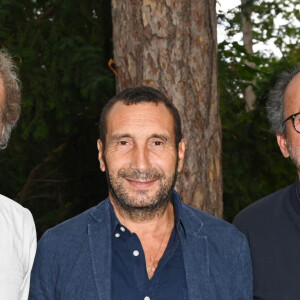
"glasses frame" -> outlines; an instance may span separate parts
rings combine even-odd
[[[298,115],[300,115],[300,112],[296,113],[291,115],[282,122],[282,127],[284,127],[284,125],[288,120],[292,119],[293,121],[293,126],[295,130],[299,133],[300,133],[300,130],[297,129],[295,125],[295,117]]]

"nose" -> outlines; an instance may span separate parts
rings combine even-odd
[[[150,168],[151,167],[150,156],[149,150],[148,150],[146,146],[142,145],[135,145],[134,149],[132,153],[131,164],[131,168],[133,168],[138,170],[141,172],[142,172]]]

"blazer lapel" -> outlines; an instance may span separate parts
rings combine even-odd
[[[202,300],[209,299],[209,261],[207,243],[207,236],[202,236],[192,235],[188,233],[185,237],[181,239],[182,243],[182,249],[183,253],[186,276],[186,280],[188,292],[188,300]]]
[[[100,300],[106,300],[111,298],[111,224],[109,211],[108,200],[105,200],[98,205],[95,211],[91,212],[96,222],[92,224],[88,224],[88,232],[91,255],[94,275],[98,296]]]
[[[181,225],[179,228],[179,232],[183,255],[186,277],[186,281],[188,293],[188,300],[203,300],[210,299],[209,290],[209,258],[207,237],[202,230],[204,225],[202,221],[191,213],[191,208],[187,207],[181,202],[178,194],[174,190],[173,195],[173,199],[178,211],[177,214],[181,216]]]

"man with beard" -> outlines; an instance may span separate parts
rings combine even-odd
[[[300,299],[300,287],[299,283],[300,273],[300,257],[299,253],[300,245],[300,186],[299,182],[300,170],[300,67],[298,67],[290,72],[286,72],[282,74],[275,87],[270,93],[267,105],[268,116],[272,125],[272,129],[276,134],[279,147],[284,157],[290,157],[297,168],[298,175],[295,183],[268,196],[256,202],[245,209],[236,216],[234,223],[248,238],[250,246],[253,265],[254,287],[254,299],[287,300],[293,300]]]
[[[100,120],[100,138],[98,142],[100,169],[106,172],[109,191],[109,197],[97,206],[70,220],[46,232],[39,243],[37,254],[33,270],[30,299],[92,299],[111,300],[123,299],[127,300],[140,299],[148,300],[185,299],[252,299],[252,275],[250,255],[246,238],[231,225],[181,203],[179,196],[174,190],[177,172],[182,169],[185,151],[185,145],[182,137],[179,113],[172,103],[158,90],[148,87],[128,88],[111,99],[103,109]]]
[[[0,195],[0,299],[6,300],[24,300],[28,299],[30,277],[30,273],[34,258],[36,247],[36,235],[34,222],[31,213],[16,202]],[[20,115],[20,88],[16,73],[16,68],[12,61],[11,57],[4,51],[0,51],[0,149],[6,148],[12,129],[15,125]],[[6,172],[2,168],[1,172]]]

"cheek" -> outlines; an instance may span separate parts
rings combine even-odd
[[[172,156],[168,156],[162,157],[159,159],[154,163],[153,162],[153,167],[156,167],[164,171],[166,174],[171,175],[177,170],[175,170],[177,166],[177,156],[173,155]]]
[[[151,168],[155,168],[160,170],[169,175],[173,174],[175,170],[177,163],[177,151],[166,150],[164,151],[148,151],[146,155],[148,156],[149,166]],[[104,157],[105,163],[107,167],[111,173],[117,173],[120,169],[125,168],[129,168],[135,160],[135,155],[133,151],[122,151],[124,152],[117,151],[113,150],[115,149],[111,149],[106,152]]]
[[[290,133],[288,136],[288,142],[290,146],[294,149],[299,149],[300,147],[300,133],[298,136],[296,132],[294,133]]]
[[[117,172],[122,168],[126,167],[129,163],[128,157],[119,153],[115,153],[111,152],[107,154],[106,154],[104,158],[105,164],[106,166],[110,172]]]

